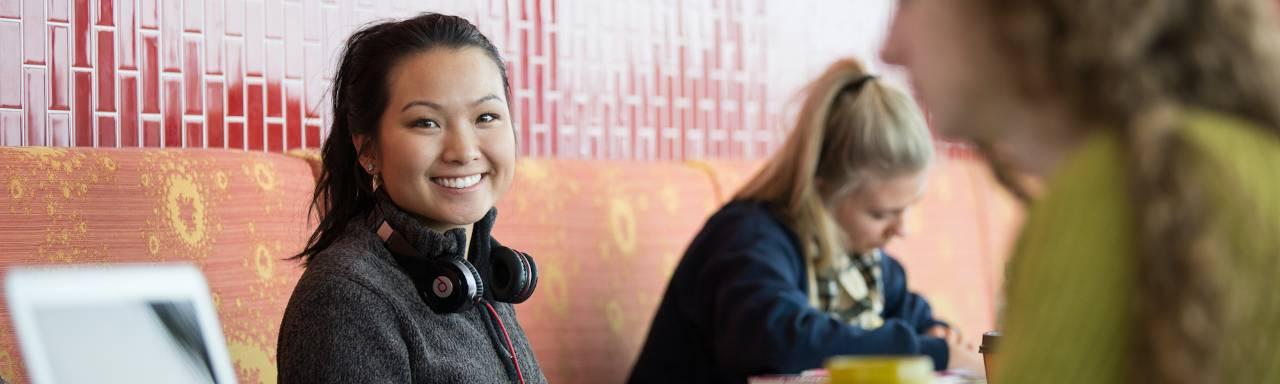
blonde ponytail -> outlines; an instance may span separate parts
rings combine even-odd
[[[786,142],[767,164],[735,195],[735,199],[768,202],[790,227],[804,244],[804,252],[820,275],[829,274],[844,264],[843,233],[831,213],[833,200],[862,187],[870,177],[886,177],[919,172],[927,168],[933,159],[932,139],[922,116],[910,97],[870,76],[859,62],[847,58],[833,64],[809,86],[795,125]]]

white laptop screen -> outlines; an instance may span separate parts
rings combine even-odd
[[[141,378],[156,383],[216,383],[210,362],[208,348],[200,334],[193,304],[186,302],[121,302],[78,306],[43,306],[36,309],[37,329],[56,383],[136,382]]]
[[[11,270],[5,277],[8,302],[29,376],[35,384],[60,383],[198,383],[235,384],[235,379],[217,317],[204,277],[198,269],[190,265],[99,265],[64,267],[22,267]]]

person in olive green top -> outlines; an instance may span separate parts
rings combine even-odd
[[[1000,182],[1028,203],[1028,215],[1009,267],[996,383],[1280,383],[1280,273],[1280,58],[1275,0],[901,0],[881,56],[887,62],[906,67],[919,99],[930,110],[935,128],[944,136],[971,141],[987,156]],[[1034,194],[1025,187],[1027,179],[1039,181]]]

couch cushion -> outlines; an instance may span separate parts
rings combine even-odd
[[[287,156],[215,150],[111,150],[32,148],[0,148],[0,181],[6,186],[0,196],[0,274],[13,265],[46,264],[181,261],[195,263],[205,273],[241,383],[275,382],[275,349],[279,320],[301,269],[284,259],[300,250],[311,230],[306,209],[314,183],[306,163]],[[26,382],[6,307],[0,302],[0,376],[18,382]]]
[[[540,282],[531,300],[515,307],[547,379],[555,383],[623,382],[641,347],[670,275],[685,248],[711,212],[718,207],[705,172],[677,163],[649,163],[565,160],[521,160],[514,185],[501,202],[494,236],[508,246],[531,253],[539,266]]]

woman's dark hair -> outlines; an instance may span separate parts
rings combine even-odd
[[[405,57],[438,48],[458,49],[468,47],[479,47],[491,58],[501,74],[507,99],[511,94],[505,65],[496,47],[469,21],[455,16],[427,13],[403,20],[373,23],[355,32],[348,38],[332,85],[333,119],[330,135],[321,149],[322,167],[313,196],[311,212],[319,214],[319,224],[303,251],[291,258],[307,261],[327,248],[341,235],[348,221],[368,214],[374,204],[372,177],[359,166],[359,150],[354,146],[352,136],[358,134],[367,137],[366,148],[375,148],[378,137],[378,126],[389,98],[387,75]]]

